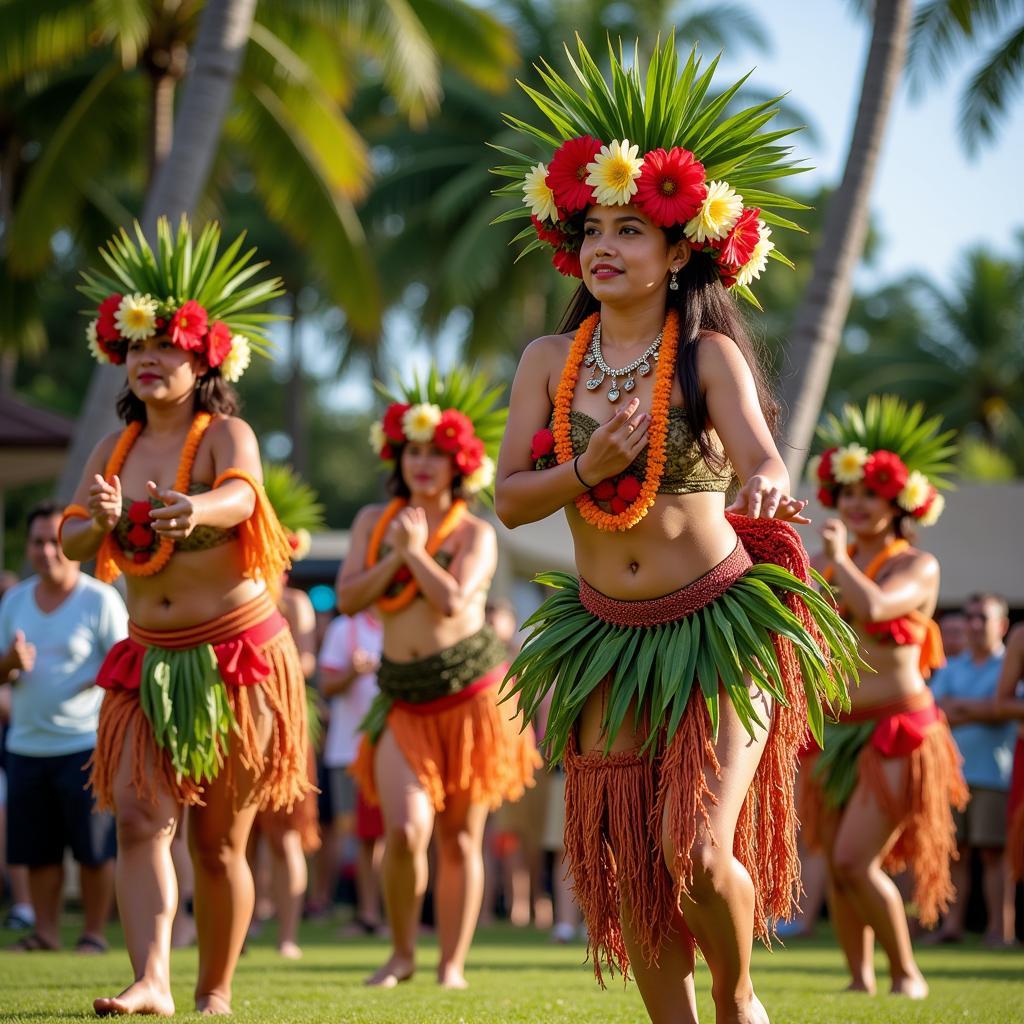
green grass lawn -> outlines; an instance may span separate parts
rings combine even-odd
[[[384,959],[386,943],[337,938],[335,925],[312,923],[303,928],[304,959],[294,964],[277,958],[269,934],[252,943],[236,974],[234,1008],[238,1019],[257,1022],[330,1022],[336,1024],[488,1024],[492,1022],[595,1022],[621,1024],[646,1021],[636,987],[614,982],[602,993],[583,961],[583,946],[554,947],[541,935],[500,927],[481,930],[469,962],[470,990],[451,994],[437,989],[431,978],[437,955],[433,940],[424,939],[420,975],[395,991],[364,990],[360,981]],[[970,941],[964,946],[920,950],[919,960],[931,986],[931,997],[923,1003],[911,1003],[883,995],[873,998],[840,993],[846,979],[838,949],[827,939],[793,942],[788,949],[755,952],[754,976],[760,996],[777,1024],[805,1022],[870,1022],[874,1024],[967,1024],[1024,1022],[1024,952],[991,952]],[[116,992],[128,981],[128,960],[117,942],[108,955],[88,958],[70,953],[17,955],[0,951],[0,1021],[16,1024],[42,1024],[92,1018],[91,998]],[[197,955],[192,948],[173,953],[174,994],[179,1010],[189,1010]],[[713,1022],[707,968],[699,966],[697,980],[702,1020]],[[0,949],[15,939],[17,934],[0,931]],[[64,939],[71,944],[76,934],[72,920]]]

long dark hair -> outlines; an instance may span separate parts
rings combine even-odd
[[[234,386],[223,377],[218,368],[210,370],[199,378],[193,395],[193,409],[194,413],[205,412],[230,416],[235,416],[239,413],[241,405],[239,396]],[[116,407],[118,415],[125,423],[140,422],[145,424],[147,419],[145,403],[134,394],[127,382],[118,397]]]
[[[697,343],[700,331],[715,331],[731,338],[740,350],[753,376],[761,409],[770,430],[774,433],[778,425],[779,408],[767,380],[759,353],[748,331],[736,302],[723,286],[711,258],[699,251],[692,251],[688,262],[678,273],[678,290],[668,289],[666,309],[677,308],[680,319],[676,370],[684,399],[684,414],[704,460],[715,469],[724,468],[725,460],[721,451],[712,444],[707,431],[707,406],[697,370]],[[568,304],[556,333],[572,333],[591,314],[600,310],[600,304],[582,282]],[[675,245],[683,235],[679,229],[665,231],[669,245]]]
[[[386,484],[388,492],[391,496],[406,499],[411,498],[411,491],[403,475],[401,463],[406,444],[398,444],[391,442],[391,446],[394,452],[394,465]],[[457,500],[466,500],[467,496],[463,487],[463,477],[457,468],[451,484],[452,499]]]

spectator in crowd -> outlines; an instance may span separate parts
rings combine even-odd
[[[114,589],[80,572],[80,565],[63,554],[58,533],[61,511],[56,504],[46,503],[36,506],[28,516],[28,559],[35,574],[9,591],[0,604],[0,684],[12,685],[12,721],[8,741],[9,818],[8,861],[27,865],[36,927],[13,947],[23,951],[54,950],[60,947],[59,920],[63,887],[63,859],[68,846],[79,865],[85,922],[75,949],[84,953],[104,952],[107,947],[104,932],[112,902],[115,837],[113,817],[95,813],[84,772],[95,745],[101,692],[93,683],[106,653],[127,634],[127,615],[123,601]]]
[[[957,892],[956,900],[936,935],[936,941],[955,942],[962,937],[969,894],[970,858],[975,849],[981,857],[987,921],[985,940],[990,945],[1003,945],[1013,941],[1013,893],[1007,882],[1004,852],[1007,838],[1007,803],[1013,757],[1014,725],[1010,722],[994,723],[972,706],[974,701],[990,702],[995,697],[1004,653],[1003,641],[1009,626],[1007,602],[997,595],[984,593],[972,596],[965,606],[968,647],[963,653],[950,659],[933,677],[932,693],[949,718],[955,740],[963,758],[963,774],[971,792],[967,810],[957,816],[959,859],[953,866],[953,879]]]
[[[330,714],[323,755],[327,771],[333,817],[328,877],[335,880],[346,841],[354,835],[358,840],[355,925],[362,932],[375,935],[382,925],[377,871],[383,827],[378,809],[365,806],[359,798],[356,782],[347,770],[355,760],[359,744],[358,728],[377,693],[376,671],[379,665],[382,642],[382,625],[372,612],[364,611],[351,616],[339,615],[328,627],[320,653],[319,683],[321,694],[330,701]]]
[[[959,656],[967,650],[968,642],[967,621],[963,611],[957,610],[944,613],[938,620],[942,639],[944,653],[947,659]]]

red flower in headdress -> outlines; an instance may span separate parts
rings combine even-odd
[[[384,432],[389,441],[399,444],[406,442],[402,421],[405,414],[411,406],[407,403],[392,403],[385,411],[382,422]]]
[[[827,508],[831,508],[835,507],[834,495],[832,489],[828,487],[820,487],[817,493],[817,498],[820,504]]]
[[[553,266],[564,276],[570,276],[580,278],[582,277],[582,271],[579,253],[578,251],[561,248],[554,253],[552,259]]]
[[[548,167],[546,181],[553,194],[556,206],[570,214],[587,208],[593,201],[593,186],[587,185],[585,180],[588,175],[587,166],[601,150],[602,143],[591,136],[587,135],[567,140],[557,149]]]
[[[204,346],[208,321],[206,309],[194,300],[188,300],[179,308],[170,321],[169,331],[172,342],[178,347],[186,351],[201,351]]]
[[[210,326],[207,338],[207,362],[211,368],[219,366],[231,351],[232,345],[232,337],[230,329],[223,321],[216,320]]]
[[[637,191],[632,202],[657,225],[663,227],[686,222],[694,216],[707,194],[704,168],[691,152],[680,147],[673,147],[667,151],[661,148],[653,150],[644,155],[642,169],[637,182]]]
[[[759,240],[760,234],[757,222],[761,211],[757,208],[745,208],[727,236],[720,244],[719,262],[734,270],[743,267],[750,259]]]
[[[566,242],[567,238],[566,234],[557,226],[550,226],[541,221],[536,217],[531,214],[531,220],[539,239],[554,247],[558,248]]]
[[[482,441],[476,436],[471,436],[464,445],[454,456],[454,461],[457,468],[463,476],[468,476],[477,470],[482,463],[485,453],[485,447]]]
[[[464,414],[456,409],[452,408],[444,411],[435,429],[434,438],[434,443],[437,448],[450,454],[456,454],[474,435],[474,429],[472,421]]]
[[[906,484],[909,472],[906,466],[897,454],[886,450],[878,450],[870,456],[864,466],[864,483],[879,496],[891,501],[895,500]]]
[[[115,315],[123,298],[123,294],[117,293],[109,296],[101,303],[98,309],[98,315],[96,329],[98,342],[110,342],[122,340],[115,321]],[[100,344],[105,354],[110,355],[108,349]]]
[[[827,483],[832,481],[832,458],[837,450],[836,446],[823,451],[817,470],[817,474],[818,480],[822,483]]]

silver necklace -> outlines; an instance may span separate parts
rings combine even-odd
[[[592,391],[600,387],[607,377],[611,376],[611,385],[607,393],[607,398],[612,404],[620,398],[618,379],[624,377],[623,390],[628,393],[635,388],[635,375],[646,376],[652,371],[652,361],[658,362],[663,336],[662,329],[643,354],[622,368],[614,369],[608,366],[604,359],[601,347],[601,325],[599,321],[594,330],[589,350],[583,361],[586,367],[592,368],[591,376],[586,382],[587,389]]]

